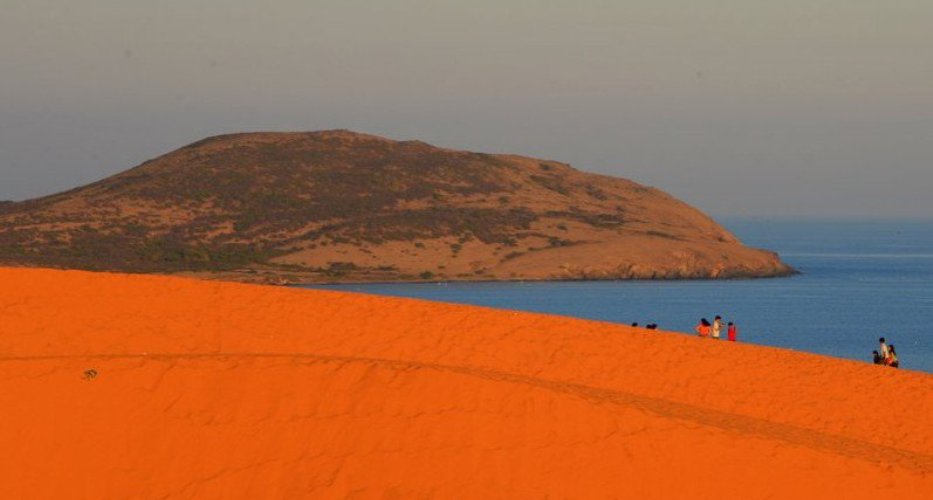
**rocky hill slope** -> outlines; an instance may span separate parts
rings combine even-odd
[[[323,281],[718,278],[779,276],[793,272],[771,252],[748,248],[706,215],[663,192],[623,179],[585,173],[561,163],[511,155],[497,155],[442,149],[417,141],[397,141],[345,131],[302,133],[250,133],[207,138],[93,184],[43,198],[0,205],[0,263],[135,272],[191,273],[239,280],[311,282]]]

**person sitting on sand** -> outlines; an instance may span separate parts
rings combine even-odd
[[[713,340],[714,339],[719,339],[722,326],[722,317],[717,315],[714,319],[711,330]]]
[[[737,327],[732,321],[728,322],[727,336],[728,340],[733,342],[737,341]]]
[[[877,350],[873,350],[873,363],[877,365],[881,365],[884,364],[884,358],[881,356]]]
[[[899,368],[899,361],[897,357],[894,344],[893,344],[888,347],[888,356],[884,360],[885,364],[890,367]]]
[[[709,322],[706,318],[702,318],[699,324],[695,328],[696,333],[701,337],[706,339],[710,334],[711,326]]]
[[[879,338],[879,354],[881,355],[882,359],[887,359],[888,355],[888,347],[886,343],[886,339],[884,337],[880,337],[882,338]]]

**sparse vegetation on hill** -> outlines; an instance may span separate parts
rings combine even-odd
[[[0,262],[29,265],[140,272],[221,272],[234,279],[362,280],[377,279],[484,279],[659,276],[636,270],[646,250],[642,241],[686,242],[678,248],[686,262],[668,263],[660,277],[695,277],[781,274],[789,271],[771,254],[750,264],[732,259],[726,267],[719,266],[723,249],[692,251],[691,246],[724,243],[743,249],[728,233],[700,213],[660,192],[625,180],[582,173],[565,165],[520,157],[446,150],[415,141],[396,141],[344,131],[323,132],[235,134],[204,139],[102,181],[48,197],[16,203],[0,201]],[[574,270],[586,266],[599,268],[603,274]],[[534,259],[515,247],[534,249]]]

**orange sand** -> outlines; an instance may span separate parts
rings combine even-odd
[[[789,351],[565,318],[390,298],[159,277],[0,268],[0,482],[3,498],[686,498],[933,498],[933,376]]]

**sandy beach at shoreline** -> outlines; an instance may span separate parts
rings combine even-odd
[[[929,498],[933,493],[933,375],[810,354],[571,318],[377,296],[153,276],[0,267],[0,444],[0,479],[7,498],[878,498]]]

